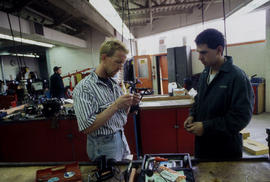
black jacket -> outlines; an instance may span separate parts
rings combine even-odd
[[[200,158],[237,158],[242,157],[242,137],[239,132],[248,124],[251,118],[254,104],[254,94],[249,80],[244,72],[239,68],[233,64],[231,57],[226,57],[226,61],[221,67],[219,72],[209,85],[207,83],[207,78],[209,74],[210,67],[205,68],[200,77],[198,93],[190,113],[195,119],[194,121],[203,121],[204,132],[203,136],[195,138],[195,157]]]
[[[55,73],[50,77],[50,93],[52,98],[64,98],[64,95],[65,91],[63,82],[62,78],[59,74]]]

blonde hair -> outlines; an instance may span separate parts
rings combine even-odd
[[[100,48],[100,58],[101,60],[101,55],[104,54],[105,54],[109,57],[113,56],[115,52],[115,51],[119,50],[124,51],[127,55],[129,51],[128,50],[122,42],[118,40],[114,39],[110,39],[102,43],[101,47]]]

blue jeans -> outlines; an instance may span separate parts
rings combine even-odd
[[[107,159],[114,159],[117,161],[121,161],[121,160],[126,158],[126,156],[130,154],[130,151],[124,133],[120,130],[113,134],[101,136],[95,136],[87,135],[87,153],[89,158],[93,161],[98,157],[102,155],[105,155]]]

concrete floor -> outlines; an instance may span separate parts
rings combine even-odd
[[[266,128],[270,128],[270,113],[260,113],[262,114],[253,115],[253,116],[250,122],[246,128],[245,129],[250,132],[250,136],[249,138],[256,141],[261,143],[267,146],[268,146],[268,144],[266,140],[267,136],[266,132]],[[250,156],[252,155],[246,152],[243,152],[243,156]]]

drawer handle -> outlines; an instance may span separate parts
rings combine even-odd
[[[174,128],[177,129],[179,128],[179,125],[174,125]]]

